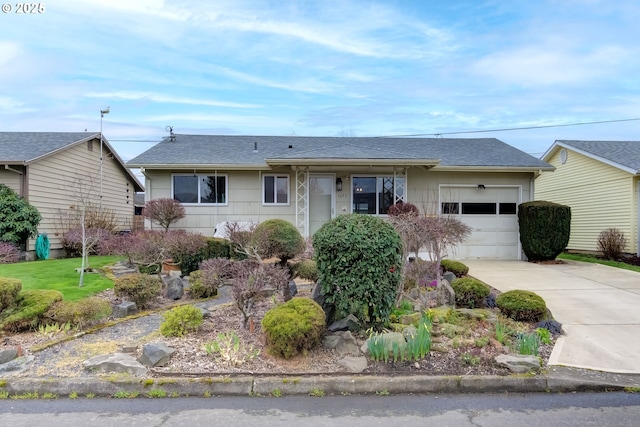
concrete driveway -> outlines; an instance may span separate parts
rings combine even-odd
[[[464,260],[470,269],[469,274],[503,292],[518,289],[533,291],[542,297],[556,320],[562,323],[565,335],[558,339],[549,361],[549,365],[559,365],[620,373],[640,373],[640,273],[594,264],[567,261],[566,264],[544,265],[518,261]]]

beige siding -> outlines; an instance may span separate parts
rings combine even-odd
[[[198,174],[224,174],[228,176],[229,204],[225,206],[204,206],[184,205],[187,216],[171,227],[183,229],[209,236],[213,235],[216,225],[224,221],[248,221],[257,223],[272,218],[280,218],[296,224],[295,191],[295,172],[286,172],[290,178],[290,204],[286,206],[266,206],[262,204],[262,183],[259,171],[227,171],[221,170],[213,171],[197,170]],[[407,201],[415,204],[425,212],[431,212],[438,207],[438,193],[440,185],[492,185],[517,186],[521,189],[522,201],[530,200],[531,182],[532,174],[524,173],[485,173],[435,172],[413,167],[407,174]],[[145,169],[146,200],[172,197],[171,186],[172,173],[168,171]],[[343,179],[343,191],[336,194],[336,210],[338,214],[351,213],[350,175],[343,172],[336,172],[336,176]],[[389,171],[369,171],[352,174],[364,176],[374,172],[378,175],[388,175]],[[158,228],[158,224],[151,224],[147,221],[146,228]],[[322,173],[330,173],[334,171],[323,170]]]
[[[536,180],[536,199],[550,201],[570,206],[572,215],[570,240],[567,249],[596,251],[599,232],[609,228],[617,228],[625,233],[631,242],[626,251],[637,252],[637,186],[633,185],[636,179],[630,174],[619,169],[570,150],[565,165],[560,160],[560,149],[547,161],[557,168],[555,172],[544,174]]]
[[[19,195],[23,196],[22,184],[23,177],[24,176],[14,171],[24,171],[24,167],[12,165],[8,166],[13,170],[8,170],[2,165],[0,165],[0,183],[6,185],[13,190]]]
[[[104,149],[103,176],[101,187],[100,182],[100,141],[94,141],[93,150],[89,150],[86,143],[76,145],[64,151],[45,158],[28,167],[29,201],[38,209],[42,216],[38,232],[47,232],[53,249],[59,249],[62,235],[66,228],[61,219],[69,210],[76,210],[82,205],[80,193],[84,193],[90,203],[100,206],[100,194],[102,190],[102,207],[112,210],[118,219],[120,229],[131,229],[134,210],[133,197],[135,189],[128,175],[113,156]],[[29,247],[33,249],[34,241],[32,240]]]
[[[262,204],[262,187],[261,176],[258,171],[214,171],[198,170],[197,174],[211,174],[226,175],[228,180],[228,205],[208,205],[200,206],[185,204],[186,217],[172,225],[172,228],[183,229],[209,236],[214,234],[216,225],[224,221],[238,221],[258,223],[271,218],[280,218],[295,224],[295,174],[287,173],[290,178],[290,204],[286,206],[267,206]],[[145,197],[147,201],[159,198],[171,198],[172,173],[167,171],[145,170],[146,182],[145,186],[148,190]],[[146,223],[147,228],[159,228],[158,224]]]

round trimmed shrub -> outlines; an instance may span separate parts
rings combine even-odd
[[[314,301],[309,298],[296,297],[285,303],[269,310],[265,315],[261,323],[264,332],[266,336],[270,354],[288,359],[311,349],[320,343],[325,326],[325,314],[322,308]]]
[[[151,302],[159,296],[162,288],[162,284],[160,278],[155,275],[149,275],[134,273],[116,278],[114,282],[115,295],[136,303],[137,307],[140,309],[148,307]]]
[[[353,313],[363,324],[381,327],[387,322],[395,301],[401,279],[402,259],[402,242],[398,233],[390,223],[375,216],[357,214],[339,216],[324,224],[313,236],[313,243],[321,287],[326,302],[335,305],[335,318],[341,318]]]
[[[441,262],[441,267],[444,272],[448,271],[452,272],[455,276],[459,278],[467,275],[469,270],[468,266],[461,262],[447,259],[443,259]]]
[[[294,225],[287,221],[279,219],[270,219],[258,224],[253,234],[253,241],[257,248],[260,255],[264,257],[278,257],[282,266],[285,267],[288,260],[293,258],[304,251],[306,246],[306,242],[298,230]]]
[[[469,277],[454,279],[451,285],[455,293],[455,301],[457,306],[469,308],[475,308],[484,307],[486,298],[490,293],[490,287],[483,282],[477,279]]]
[[[22,289],[22,284],[21,280],[13,278],[0,278],[0,312],[9,307],[15,304],[19,294]]]
[[[217,295],[219,283],[214,280],[207,280],[204,270],[195,270],[189,276],[189,293],[192,298],[196,299],[213,297]]]
[[[517,321],[538,322],[545,316],[547,310],[545,301],[538,295],[531,291],[519,290],[513,290],[500,294],[496,299],[496,305],[505,316]]]
[[[195,332],[203,324],[203,315],[200,309],[191,305],[184,305],[173,308],[163,314],[163,322],[161,323],[160,330],[161,334],[168,337],[173,336],[183,336],[190,332]]]
[[[317,281],[318,277],[318,272],[317,265],[315,261],[310,259],[305,259],[307,260],[302,260],[292,266],[292,270],[301,278],[307,280],[313,281]]]

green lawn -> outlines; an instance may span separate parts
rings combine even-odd
[[[558,256],[559,259],[587,262],[601,264],[613,267],[625,269],[633,271],[640,272],[640,266],[635,266],[620,262],[600,259],[595,256],[591,255],[583,254],[575,254],[563,253]]]
[[[17,278],[22,280],[22,290],[41,289],[54,289],[60,291],[64,296],[64,300],[78,300],[113,287],[113,282],[103,275],[94,273],[85,273],[84,278],[84,287],[79,287],[79,274],[75,269],[81,266],[81,258],[55,259],[34,261],[11,264],[0,264],[0,277],[6,277]],[[100,268],[106,265],[112,264],[122,258],[115,256],[91,256],[89,260],[91,268]]]

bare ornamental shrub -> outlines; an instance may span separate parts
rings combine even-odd
[[[237,262],[226,258],[215,258],[203,261],[200,265],[200,270],[193,271],[189,277],[190,282],[189,284],[191,298],[206,298],[217,295],[218,289],[226,284],[226,281],[233,278],[237,268],[236,266]]]
[[[248,328],[250,320],[254,317],[255,302],[261,298],[269,295],[285,286],[288,286],[289,278],[289,271],[275,265],[267,265],[259,264],[253,261],[245,260],[238,263],[238,268],[235,276],[233,280],[233,296],[237,307],[243,315],[243,328]]]
[[[20,252],[18,247],[14,244],[6,242],[0,242],[0,264],[4,264],[15,263],[19,261]]]
[[[102,252],[100,248],[101,244],[111,238],[112,232],[109,230],[98,228],[86,228],[84,231],[84,237],[82,228],[74,228],[65,233],[62,240],[63,249],[65,250],[67,257],[73,258],[82,256],[83,248],[83,242],[84,240],[87,255],[95,255]]]
[[[617,260],[621,258],[627,245],[627,240],[623,232],[615,228],[609,228],[609,229],[602,231],[599,235],[597,243],[599,251],[601,252],[603,258],[610,260]]]
[[[392,205],[388,210],[388,216],[409,215],[418,216],[419,212],[418,208],[414,205],[410,203],[399,202],[399,203]]]
[[[163,227],[166,232],[172,224],[185,217],[186,213],[184,208],[179,201],[169,198],[159,198],[146,202],[143,212],[143,216]]]

